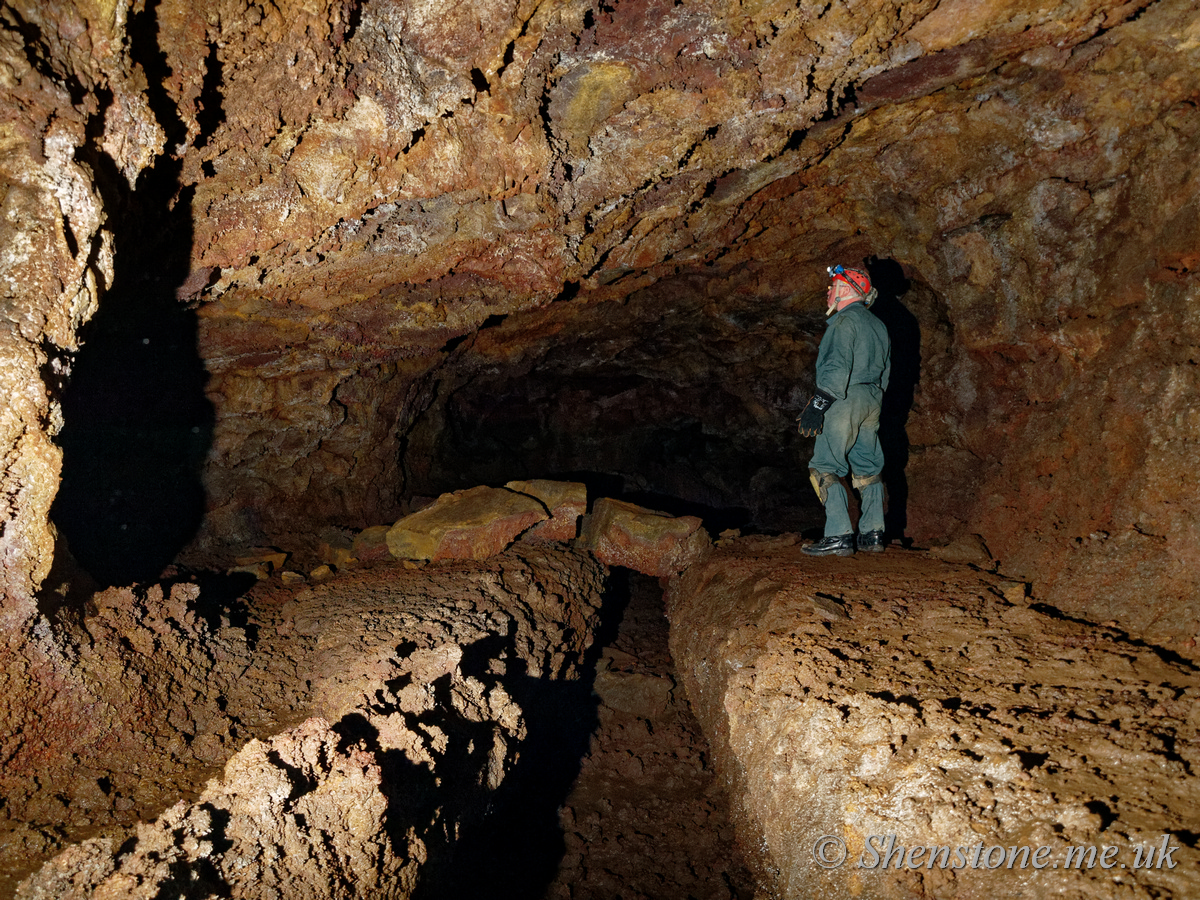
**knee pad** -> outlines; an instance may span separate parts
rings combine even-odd
[[[829,488],[838,482],[838,477],[833,473],[821,472],[815,469],[809,468],[810,481],[822,505],[826,503]]]
[[[880,483],[882,479],[880,473],[868,476],[858,476],[856,475],[852,477],[852,484],[855,490],[860,490],[872,484]]]

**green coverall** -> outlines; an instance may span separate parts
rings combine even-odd
[[[822,472],[842,477],[853,471],[855,487],[860,487],[862,499],[859,534],[884,530],[883,485],[878,478],[884,463],[878,432],[883,392],[887,389],[890,370],[890,340],[884,324],[860,302],[853,302],[831,316],[819,348],[816,370],[816,388],[836,399],[825,414],[822,431],[816,438],[810,469],[815,484],[820,482]],[[852,534],[847,494],[841,483],[826,480],[826,496],[822,498],[826,512],[825,537]]]

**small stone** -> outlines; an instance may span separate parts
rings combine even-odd
[[[235,557],[235,561],[238,567],[251,566],[262,564],[267,566],[268,574],[281,568],[286,563],[289,554],[275,548],[267,548],[255,547],[248,554]]]
[[[945,546],[932,548],[930,552],[933,556],[945,562],[964,565],[973,565],[983,568],[989,568],[993,559],[981,536],[977,534],[969,534],[959,536]]]
[[[850,617],[843,604],[839,599],[826,595],[817,593],[813,598],[813,603],[819,614],[832,621],[848,621]]]
[[[331,579],[334,573],[332,568],[328,565],[322,564],[313,569],[309,574],[309,579],[315,582],[322,582]]]
[[[265,562],[258,562],[256,563],[244,564],[233,567],[227,570],[227,574],[231,575],[238,574],[248,574],[259,580],[265,579],[269,577],[271,572],[271,565]]]
[[[325,563],[335,568],[344,568],[357,561],[354,557],[351,538],[343,531],[333,528],[327,528],[320,531],[317,551],[318,557]]]
[[[377,562],[392,559],[391,554],[387,545],[387,535],[392,526],[386,525],[379,525],[367,528],[357,534],[352,541],[351,548],[354,557],[361,562]]]
[[[305,583],[306,579],[303,574],[295,571],[285,570],[280,575],[282,583],[290,585]]]
[[[1022,582],[1003,582],[998,586],[1002,594],[1007,601],[1014,604],[1022,603],[1026,600],[1027,594],[1027,585]]]

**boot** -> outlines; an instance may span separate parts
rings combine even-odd
[[[883,531],[871,531],[859,535],[857,539],[857,549],[866,552],[884,552]]]
[[[803,548],[803,552],[808,555],[817,556],[835,555],[844,557],[853,555],[855,551],[855,538],[854,533],[835,536],[826,536],[819,541]]]

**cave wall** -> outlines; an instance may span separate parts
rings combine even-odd
[[[0,630],[9,635],[34,613],[33,590],[51,569],[55,534],[47,516],[57,491],[62,453],[53,438],[63,426],[60,394],[79,344],[78,331],[95,313],[100,296],[114,276],[113,238],[104,227],[106,214],[99,184],[123,180],[127,189],[162,148],[163,134],[147,104],[144,75],[130,60],[126,37],[127,4],[73,4],[5,3],[0,11],[0,133],[0,389],[5,399],[0,411],[0,579]]]
[[[837,3],[639,2],[331,3],[164,0],[115,6],[6,4],[9,144],[7,204],[26,196],[38,216],[9,214],[10,246],[36,247],[12,267],[6,316],[22,325],[6,336],[11,403],[5,411],[6,594],[26,596],[45,574],[53,544],[46,517],[57,479],[54,347],[70,352],[112,269],[112,241],[150,207],[188,212],[187,271],[165,273],[178,303],[193,309],[214,424],[205,470],[206,516],[192,556],[331,523],[358,527],[391,519],[409,494],[443,489],[461,462],[488,476],[488,434],[454,425],[481,411],[520,430],[575,425],[576,445],[534,444],[529,462],[622,472],[650,461],[644,487],[766,512],[800,503],[788,468],[802,472],[806,449],[789,430],[812,375],[824,265],[864,258],[899,268],[894,315],[913,373],[893,414],[904,431],[889,484],[906,532],[920,543],[978,531],[1007,570],[1076,609],[1116,616],[1131,578],[1155,594],[1138,621],[1193,627],[1194,491],[1181,476],[1198,426],[1185,401],[1193,381],[1197,12],[1186,2]],[[154,190],[135,190],[144,168],[173,174]]]

